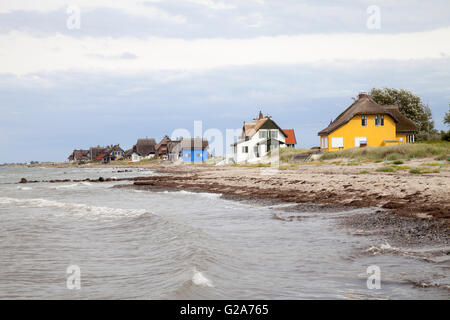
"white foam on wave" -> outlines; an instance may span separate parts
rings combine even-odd
[[[17,189],[20,190],[26,191],[31,190],[33,189],[30,187],[24,187],[18,186]]]
[[[49,189],[57,190],[60,189],[69,189],[79,187],[85,187],[92,186],[92,184],[88,182],[78,182],[78,183],[66,185],[62,185],[54,186],[49,187]]]
[[[399,251],[399,249],[392,247],[389,243],[385,242],[387,243],[382,244],[378,247],[376,246],[372,246],[366,250],[366,252],[370,252],[374,254],[374,255],[379,254],[383,252],[387,252],[391,251],[392,252]]]
[[[100,218],[111,218],[134,217],[149,213],[146,209],[131,209],[113,208],[100,206],[96,206],[85,204],[60,202],[51,200],[37,198],[35,199],[21,199],[0,197],[0,204],[9,204],[21,207],[50,208],[59,209],[95,219]]]
[[[213,282],[202,274],[202,273],[194,269],[194,272],[191,280],[195,285],[203,287],[214,287]]]
[[[166,191],[160,192],[158,193],[169,194],[175,194],[192,196],[196,196],[205,198],[216,199],[221,197],[223,195],[219,193],[195,192],[193,192],[182,190],[179,191]]]

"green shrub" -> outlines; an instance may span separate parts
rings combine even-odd
[[[390,167],[382,167],[375,170],[378,172],[395,172],[396,170],[394,168]]]
[[[363,174],[367,174],[370,172],[366,170],[363,170],[358,173]]]
[[[413,169],[409,170],[409,173],[414,174],[421,174],[422,173],[421,170],[417,169]]]
[[[394,163],[393,164],[397,165],[405,163],[404,162],[400,160],[396,160],[392,162]]]
[[[396,170],[408,170],[411,168],[408,166],[402,166],[396,165],[392,165],[390,166]]]

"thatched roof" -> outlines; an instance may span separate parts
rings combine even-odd
[[[274,120],[267,116],[263,118],[261,112],[259,118],[254,120],[250,122],[244,122],[243,129],[243,134],[239,137],[242,139],[250,138],[252,137],[267,123],[274,126],[274,127],[279,129],[284,136],[287,137],[288,135],[278,126]]]
[[[149,154],[153,154],[155,153],[155,149],[156,141],[154,138],[146,138],[144,139],[138,139],[136,145],[133,146],[133,151],[135,152],[141,156],[145,157],[149,155]]]
[[[198,150],[202,150],[207,149],[208,145],[208,141],[207,139],[197,138],[183,138],[180,143],[181,143],[181,148],[183,149]]]
[[[133,152],[133,149],[132,148],[127,150],[124,152],[124,157],[131,157]]]
[[[327,135],[334,131],[340,127],[347,123],[356,115],[369,115],[382,114],[390,116],[398,125],[399,121],[398,114],[394,112],[389,108],[378,104],[369,96],[365,95],[361,95],[359,99],[357,100],[351,105],[334,120],[330,123],[328,127],[320,131],[317,135]]]
[[[384,108],[397,118],[398,122],[396,126],[396,132],[399,133],[403,133],[416,132],[418,131],[418,127],[416,123],[408,118],[400,112],[399,107],[394,105],[386,105],[388,106],[384,106]]]
[[[169,142],[167,148],[168,146],[168,152],[171,153],[173,152],[175,148],[179,145],[181,141],[176,140],[176,141],[173,140]]]
[[[158,151],[162,146],[166,146],[167,148],[168,143],[172,140],[166,135],[159,143],[155,145],[155,151]]]

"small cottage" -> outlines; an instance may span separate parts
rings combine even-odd
[[[319,132],[321,149],[327,151],[333,151],[355,147],[376,146],[383,146],[404,143],[414,142],[414,134],[418,131],[418,126],[411,120],[402,114],[397,106],[385,106],[377,104],[371,97],[366,94],[362,93],[355,102],[351,105],[324,129]]]
[[[146,138],[144,139],[138,139],[136,144],[133,147],[133,151],[131,157],[132,162],[137,162],[146,159],[151,159],[155,157],[155,152],[156,140],[153,138]]]
[[[244,122],[241,135],[238,141],[231,145],[232,149],[232,154],[227,161],[238,163],[246,162],[253,163],[259,162],[269,151],[278,148],[286,147],[288,142],[290,147],[295,147],[296,143],[294,129],[283,129],[269,116],[263,116],[262,112],[260,112],[258,118],[250,122]]]
[[[71,162],[87,162],[89,159],[89,150],[78,150],[76,148],[68,158],[68,161]]]
[[[208,147],[208,140],[201,138],[183,138],[178,145],[179,151],[180,149],[180,154],[184,162],[193,162],[191,163],[199,162],[203,162],[208,159],[208,155],[207,151]]]
[[[163,137],[163,138],[159,143],[155,145],[155,155],[157,159],[161,159],[166,160],[169,158],[169,151],[168,146],[171,141],[171,140],[167,135]]]

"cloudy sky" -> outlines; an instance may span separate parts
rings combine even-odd
[[[223,130],[241,128],[243,121],[251,121],[261,111],[272,116],[281,127],[295,129],[299,147],[310,147],[318,144],[317,132],[323,128],[352,102],[351,98],[374,87],[391,87],[412,90],[430,105],[437,129],[445,129],[442,121],[450,100],[450,4],[449,0],[423,1],[416,0],[326,1],[276,0],[40,0],[0,0],[0,162],[45,161],[64,161],[74,148],[87,148],[92,145],[120,144],[125,149],[131,147],[138,137],[153,137],[157,140],[181,127],[193,132],[194,120],[203,120],[203,131],[214,127]]]

